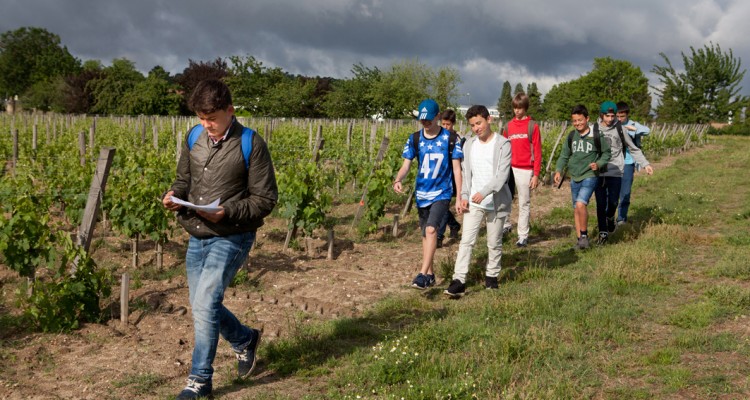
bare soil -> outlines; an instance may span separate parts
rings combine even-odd
[[[178,229],[179,234],[164,247],[164,269],[178,269],[173,278],[161,280],[140,279],[132,281],[129,299],[131,310],[126,326],[119,321],[119,287],[113,287],[111,319],[104,324],[88,324],[69,334],[30,333],[1,329],[0,344],[0,399],[79,399],[168,398],[180,391],[189,372],[193,340],[192,324],[184,266],[184,256],[187,236]],[[259,231],[256,245],[249,257],[246,267],[248,283],[227,289],[224,304],[248,325],[262,329],[265,343],[292,335],[301,324],[346,317],[360,316],[373,304],[390,293],[413,291],[409,285],[421,262],[421,239],[417,228],[416,214],[413,209],[402,224],[398,238],[379,232],[361,240],[346,226],[337,226],[333,260],[326,260],[327,240],[325,231],[313,240],[312,254],[299,250],[283,251],[285,228],[283,220],[271,219]],[[325,379],[281,378],[261,363],[256,376],[240,384],[232,383],[235,361],[229,346],[221,340],[215,362],[214,387],[217,397],[229,399],[250,398],[261,393],[297,398],[309,393],[325,393]],[[118,276],[127,270],[132,273],[130,241],[111,233],[99,234],[94,243],[93,257],[99,265],[114,266]],[[552,208],[569,204],[569,190],[565,184],[561,191],[543,185],[532,196],[532,220],[545,217]],[[0,317],[19,314],[14,293],[20,280],[16,273],[0,264]],[[155,251],[153,243],[144,240],[140,247],[140,269],[155,269]],[[437,250],[436,261],[454,258],[458,243],[447,239],[445,247]],[[573,240],[562,232],[560,237],[531,240],[530,246],[543,248],[558,240]],[[138,390],[139,374],[146,374],[157,381],[156,389]],[[335,215],[354,215],[356,205],[337,205]],[[671,163],[673,158],[665,157],[655,166],[657,170]],[[437,276],[439,286],[446,277]]]

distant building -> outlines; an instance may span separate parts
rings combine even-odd
[[[470,106],[462,105],[457,107],[456,113],[461,117],[465,115],[467,111]],[[487,107],[490,114],[493,118],[493,119],[497,119],[501,117],[500,116],[499,112],[496,107]]]

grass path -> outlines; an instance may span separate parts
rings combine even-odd
[[[461,301],[446,301],[439,287],[423,294],[412,292],[382,300],[362,318],[340,320],[303,330],[293,340],[276,342],[264,349],[264,356],[292,390],[282,390],[270,380],[258,382],[240,394],[272,398],[327,397],[336,398],[586,398],[648,399],[655,398],[746,398],[750,395],[749,332],[747,315],[750,310],[750,188],[745,177],[750,163],[750,139],[721,137],[710,147],[678,158],[673,165],[636,180],[630,225],[616,231],[609,245],[578,254],[570,249],[572,239],[560,234],[572,219],[566,207],[554,208],[538,228],[538,235],[551,237],[541,250],[509,250],[502,261],[516,268],[506,268],[500,292],[487,292],[476,286]],[[481,259],[480,245],[474,250]]]

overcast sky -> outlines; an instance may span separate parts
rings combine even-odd
[[[290,73],[311,76],[350,77],[354,63],[386,69],[395,62],[413,58],[433,67],[452,66],[458,70],[462,79],[460,103],[495,104],[506,79],[513,85],[535,82],[544,95],[554,84],[576,78],[590,71],[595,56],[628,60],[641,68],[654,86],[656,79],[650,71],[654,64],[664,65],[659,53],[664,52],[676,67],[682,68],[681,52],[690,53],[690,46],[700,48],[712,41],[742,60],[744,70],[750,62],[750,0],[642,0],[620,1],[594,0],[532,0],[518,1],[494,0],[243,0],[205,1],[189,0],[0,0],[0,33],[26,26],[38,26],[58,35],[71,53],[81,60],[98,59],[108,66],[114,58],[128,57],[144,74],[157,64],[174,74],[183,71],[190,59],[202,62],[232,55],[252,55],[266,66],[279,67]],[[750,94],[750,75],[744,80],[742,94]]]

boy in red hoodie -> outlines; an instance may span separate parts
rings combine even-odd
[[[511,141],[512,156],[511,164],[517,195],[519,209],[517,226],[518,238],[516,245],[520,247],[526,247],[528,243],[530,212],[530,191],[536,188],[539,183],[538,177],[541,170],[542,158],[542,140],[538,124],[526,114],[530,103],[526,93],[520,92],[513,97],[512,104],[514,112],[514,118],[508,124],[502,135]],[[505,230],[509,231],[511,225],[507,222]],[[528,136],[531,129],[531,137]]]

